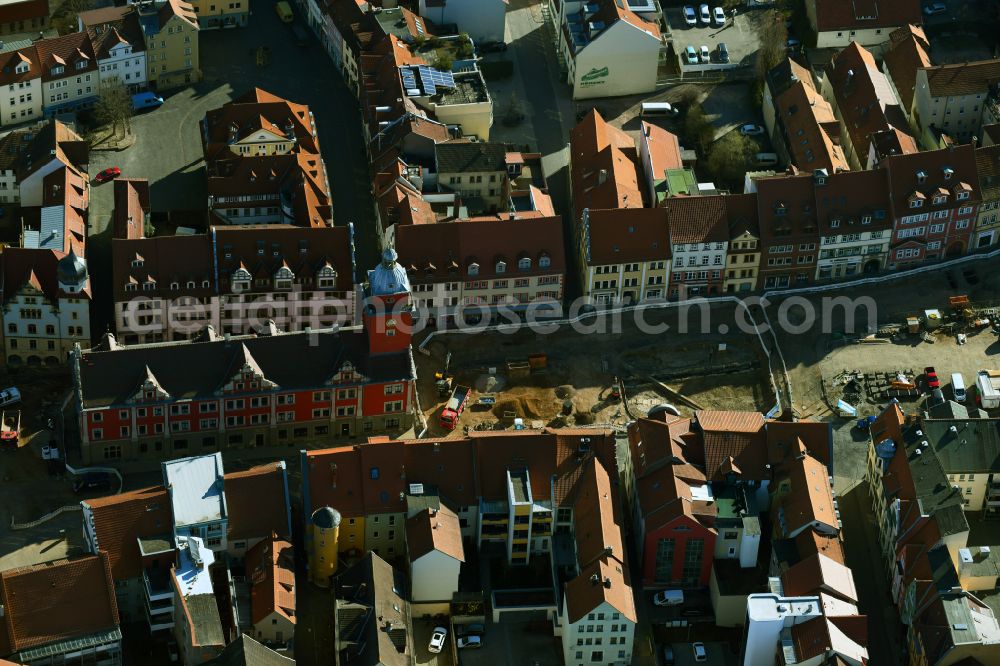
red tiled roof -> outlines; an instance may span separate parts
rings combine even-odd
[[[926,68],[932,65],[929,55],[929,42],[922,28],[916,25],[906,25],[890,33],[890,45],[883,57],[884,66],[892,80],[904,108],[908,112],[912,108],[917,72],[921,68]]]
[[[971,144],[963,144],[941,149],[910,154],[888,156],[881,164],[888,169],[893,213],[896,218],[918,213],[929,213],[940,208],[976,205],[981,199],[981,190],[976,168],[975,149]],[[919,209],[909,209],[909,197],[915,193],[926,197],[943,186],[950,191],[964,184],[970,185],[971,191],[970,196],[960,202],[953,193],[944,205],[935,205],[928,202]],[[926,176],[923,183],[919,182],[918,172],[923,172]],[[945,177],[945,168],[953,171],[950,179]]]
[[[35,41],[35,45],[39,57],[42,70],[42,81],[46,82],[88,74],[97,71],[98,65],[95,50],[90,37],[87,32],[75,32],[63,36]],[[57,74],[53,74],[52,69],[57,66],[64,66],[64,72]],[[83,63],[84,67],[78,67],[78,63]]]
[[[609,125],[594,109],[570,131],[570,150],[572,194],[577,220],[581,217],[583,209],[642,208],[643,202],[640,186],[638,158],[634,140],[628,134]]]
[[[144,224],[146,214],[150,212],[149,186],[148,179],[135,179],[119,178],[114,181],[114,210],[113,214],[114,228],[113,238],[120,239],[133,239],[144,238],[145,233]]]
[[[725,211],[725,196],[720,195],[681,197],[671,197],[662,206],[667,209],[671,244],[687,243],[726,242],[729,238],[728,227]]]
[[[283,539],[270,537],[261,541],[247,552],[245,560],[246,575],[251,584],[251,620],[255,626],[276,612],[292,622],[296,622],[295,578],[293,549],[292,544]]]
[[[82,504],[91,510],[98,548],[108,554],[112,576],[117,582],[136,578],[142,574],[141,556],[137,539],[155,537],[172,534],[173,524],[171,506],[167,492],[162,485],[106,497],[85,500]]]
[[[71,294],[60,289],[57,274],[57,263],[67,254],[60,251],[28,248],[8,247],[0,255],[0,275],[2,275],[2,290],[4,300],[9,300],[25,285],[29,283],[44,294],[45,298],[53,304],[61,297],[90,298],[91,293],[89,283],[85,290]]]
[[[8,654],[57,642],[113,630],[118,627],[119,621],[115,592],[107,552],[71,560],[64,560],[0,572],[0,603],[5,610],[0,637],[0,654]]]
[[[666,208],[590,209],[586,251],[589,265],[613,264],[636,261],[640,262],[670,259],[671,255],[669,218]]]
[[[487,279],[499,277],[512,278],[543,274],[566,273],[562,217],[537,217],[528,219],[509,219],[470,221],[430,224],[402,225],[396,229],[396,249],[399,255],[399,263],[406,268],[412,283],[431,282],[459,279]],[[518,269],[518,260],[525,257],[531,260],[531,269]],[[469,266],[473,263],[478,264],[478,273],[474,276],[469,273]],[[546,269],[539,265],[541,257],[548,257],[549,265]],[[501,260],[505,265],[505,271],[499,274],[495,268]]]
[[[850,2],[843,0],[813,0],[815,4],[816,20],[816,29],[820,32],[854,30],[882,29],[910,24],[921,24],[923,20],[920,3],[916,0],[854,0]]]
[[[457,515],[443,504],[437,509],[427,508],[408,518],[406,522],[406,540],[408,555],[411,562],[433,551],[438,551],[447,555],[460,562],[465,562],[460,523]]]
[[[228,539],[233,540],[263,538],[270,534],[275,534],[279,537],[290,538],[289,507],[287,503],[286,470],[284,462],[280,461],[254,467],[246,471],[226,473],[224,477],[224,489],[229,518],[228,525]]]

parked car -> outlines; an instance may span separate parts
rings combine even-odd
[[[685,50],[685,55],[686,63],[690,65],[698,64],[698,54],[693,46],[688,46]]]
[[[715,7],[713,10],[713,17],[715,25],[719,27],[724,26],[726,22],[726,18],[724,10],[720,7]]]
[[[133,110],[137,112],[146,109],[150,109],[157,108],[164,103],[164,99],[160,96],[151,92],[142,92],[132,96],[131,101]]]
[[[701,45],[699,52],[699,59],[701,63],[710,63],[710,52],[707,46]]]
[[[487,41],[477,45],[477,50],[482,53],[499,52],[505,52],[508,47],[507,43],[503,41]]]
[[[460,636],[484,636],[486,629],[484,624],[480,623],[472,623],[461,627],[461,631]]]
[[[701,4],[699,8],[700,22],[709,26],[711,22],[711,16],[710,9],[708,4]]]
[[[755,136],[764,134],[764,128],[759,125],[750,123],[740,126],[739,131],[741,135],[748,136]]]
[[[478,649],[483,647],[483,642],[482,637],[473,635],[458,637],[456,644],[458,649]]]
[[[441,652],[445,643],[447,635],[447,629],[443,627],[437,627],[433,629],[428,648],[429,652],[437,654]]]
[[[936,369],[932,366],[927,366],[924,370],[925,378],[925,382],[928,390],[939,389],[940,387],[940,381],[936,372]]]
[[[104,473],[91,472],[76,478],[73,484],[73,489],[74,493],[78,493],[90,491],[111,491],[111,475]]]
[[[669,646],[664,646],[662,649],[662,660],[663,666],[673,666],[675,663],[675,657],[673,649]]]
[[[697,15],[695,10],[693,6],[685,6],[683,9],[683,13],[686,24],[690,26],[697,26]]]
[[[20,402],[21,396],[19,389],[15,387],[11,387],[0,391],[0,407],[2,407]]]
[[[720,42],[717,49],[718,53],[719,63],[730,63],[730,58],[727,46],[724,42]]]
[[[923,13],[927,16],[931,16],[944,13],[947,11],[947,7],[945,3],[941,2],[936,2],[931,4],[925,5],[923,8]]]
[[[684,595],[683,590],[675,589],[668,589],[657,592],[653,597],[653,603],[657,606],[669,606],[680,605],[684,603]]]
[[[707,661],[707,652],[704,643],[700,642],[696,642],[692,644],[692,649],[694,657],[694,662],[703,662]]]
[[[99,183],[107,182],[113,180],[121,175],[121,169],[116,166],[114,167],[110,167],[98,173],[95,180]]]

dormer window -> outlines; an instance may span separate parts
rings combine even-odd
[[[275,289],[290,290],[292,287],[292,280],[285,278],[275,280]]]
[[[953,177],[954,173],[953,169],[949,167],[945,167],[943,170],[943,176],[945,180],[949,180]]]
[[[965,200],[969,198],[970,193],[967,191],[959,191],[957,192],[956,193],[956,199],[962,201],[960,200]]]
[[[202,288],[209,288],[210,284],[208,280],[203,280],[202,283]]]
[[[250,279],[239,279],[237,280],[233,280],[232,285],[232,291],[235,293],[239,293],[250,289]]]
[[[57,65],[50,69],[50,74],[54,76],[63,74],[65,70],[65,67],[61,65]]]
[[[23,74],[28,72],[31,66],[26,62],[20,62],[15,68],[15,73],[19,74]]]
[[[831,219],[830,222],[830,227],[833,228],[839,228],[841,224],[841,223],[840,219]]]
[[[531,268],[531,259],[528,257],[523,257],[518,260],[518,268],[521,270],[527,270]]]
[[[947,197],[943,195],[937,195],[933,197],[932,202],[935,205],[940,205],[946,203]]]
[[[479,264],[474,262],[468,266],[468,273],[471,277],[479,274]]]
[[[495,269],[496,269],[496,273],[505,273],[506,269],[506,262],[502,261],[497,261]]]
[[[90,61],[84,60],[80,60],[75,63],[75,68],[76,70],[80,70],[84,69],[88,66],[89,62]]]
[[[787,214],[787,208],[784,202],[779,201],[775,204],[774,208],[775,214],[779,216],[783,216]]]
[[[143,284],[143,289],[146,291],[153,291],[156,287],[156,283],[153,281],[148,281]]]
[[[922,170],[918,170],[916,173],[917,182],[921,184],[926,182],[927,178],[927,173]]]
[[[135,283],[126,283],[125,288],[126,291],[136,291],[137,289],[137,284]]]
[[[141,259],[137,258],[131,262],[131,267],[134,268],[142,268],[144,264],[144,263],[143,259]]]
[[[539,268],[550,268],[551,260],[549,256],[543,254],[539,259]]]
[[[179,289],[179,283],[175,281],[170,283],[170,289],[175,291]]]
[[[909,201],[909,206],[911,209],[922,208],[923,200],[918,198],[914,198]]]
[[[186,285],[187,290],[188,289],[194,289],[196,285],[197,284],[193,281],[188,281]]]
[[[870,224],[872,220],[872,216],[870,215],[865,215],[861,217],[861,221],[862,225],[866,225]]]

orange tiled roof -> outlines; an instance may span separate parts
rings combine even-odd
[[[173,527],[172,511],[167,492],[162,485],[84,501],[83,505],[91,510],[98,549],[107,552],[113,578],[119,581],[132,579],[142,575],[142,563],[137,539],[171,534]]]
[[[411,562],[433,551],[439,551],[461,562],[465,561],[459,517],[443,504],[437,509],[428,508],[406,519],[406,541],[409,557]]]
[[[246,574],[251,583],[251,618],[254,626],[266,619],[273,613],[278,613],[294,624],[296,620],[295,579],[293,549],[291,544],[285,540],[272,537],[263,540],[247,552],[245,562]]]

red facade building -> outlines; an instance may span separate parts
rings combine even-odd
[[[211,327],[191,341],[143,345],[122,346],[109,334],[98,348],[72,353],[83,462],[199,454],[229,447],[289,446],[328,441],[333,442],[384,432],[403,432],[411,426],[416,374],[410,347],[409,284],[391,249],[382,264],[369,274],[364,326],[286,333],[272,329],[267,335],[219,337]]]

